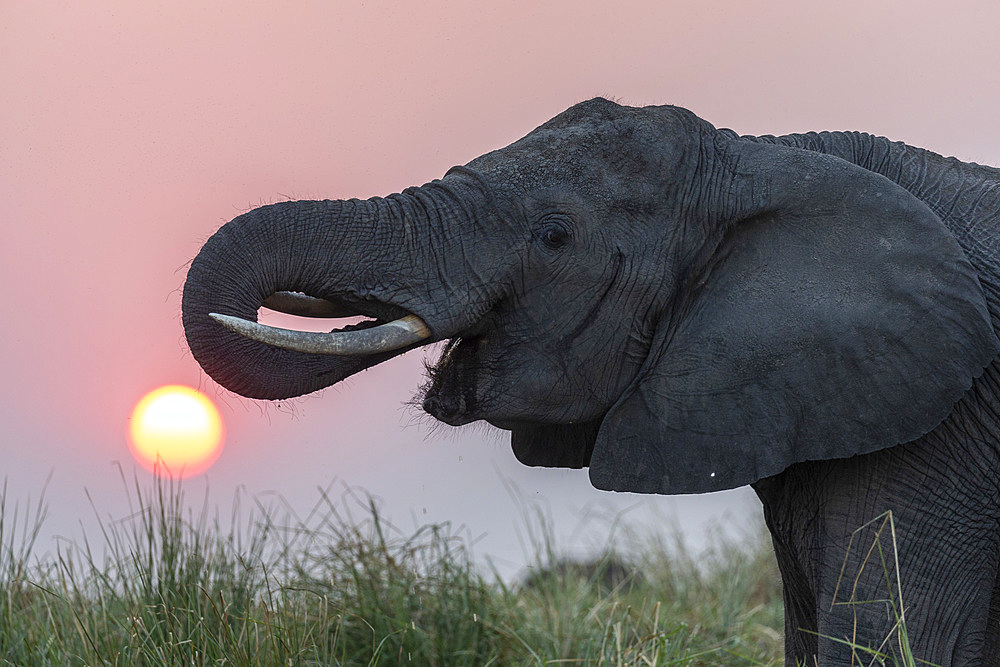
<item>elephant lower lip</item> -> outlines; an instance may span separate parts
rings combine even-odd
[[[358,314],[353,310],[337,300],[313,297],[300,292],[284,291],[279,291],[266,298],[263,303],[263,307],[279,312],[302,317],[331,318],[353,317]]]
[[[383,323],[399,319],[413,313],[405,308],[390,302],[371,298],[361,298],[348,293],[324,293],[310,294],[303,292],[277,292],[263,302],[263,307],[290,314],[322,320],[353,320],[350,324],[356,323],[359,318],[366,318]],[[290,307],[283,310],[274,305]]]
[[[351,318],[355,321],[348,322],[339,327],[329,329],[330,333],[352,331],[365,329],[387,323],[385,321],[377,319],[372,319],[365,316],[358,316]]]
[[[451,426],[462,426],[477,420],[466,412],[464,402],[459,398],[440,395],[433,395],[425,398],[423,402],[423,409],[434,418]]]
[[[431,385],[424,397],[422,406],[425,411],[436,419],[452,426],[460,426],[482,418],[477,413],[478,401],[474,387],[474,372],[467,363],[468,359],[460,359],[461,354],[460,349],[464,341],[454,340],[449,343],[437,365],[429,369],[431,376]]]

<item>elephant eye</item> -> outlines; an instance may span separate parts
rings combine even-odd
[[[544,245],[550,249],[555,250],[562,248],[569,242],[570,236],[569,232],[563,225],[556,223],[549,223],[543,229],[540,236]]]

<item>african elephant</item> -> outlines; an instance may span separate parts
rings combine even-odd
[[[587,467],[598,489],[657,494],[700,493],[751,484],[761,498],[784,584],[787,660],[850,665],[852,653],[840,640],[876,647],[892,634],[894,621],[885,604],[833,604],[901,596],[909,638],[916,656],[943,665],[1000,664],[1000,488],[1000,372],[996,328],[1000,310],[1000,172],[859,132],[749,137],[716,128],[686,110],[668,105],[634,108],[596,99],[575,105],[509,146],[484,155],[423,186],[368,201],[290,201],[254,209],[219,228],[190,266],[183,294],[183,323],[192,354],[212,378],[243,397],[278,399],[310,393],[413,348],[448,340],[423,392],[423,409],[441,421],[457,426],[481,419],[510,432],[515,457],[531,466]],[[862,567],[866,550],[848,547],[853,530],[891,509],[898,543],[885,572]],[[372,318],[326,335],[273,330],[255,322],[260,305],[295,313]]]

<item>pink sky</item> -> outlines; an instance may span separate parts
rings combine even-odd
[[[297,501],[334,479],[363,486],[384,499],[394,517],[455,521],[495,536],[488,549],[509,553],[514,520],[501,518],[512,505],[501,480],[510,478],[529,498],[546,498],[557,516],[570,523],[588,503],[634,504],[640,498],[592,491],[584,473],[530,470],[515,463],[505,439],[482,428],[431,429],[403,405],[418,385],[422,353],[413,353],[325,392],[278,408],[225,395],[201,373],[182,341],[179,292],[189,260],[215,228],[250,207],[287,198],[364,197],[392,192],[442,176],[448,168],[507,144],[577,101],[601,94],[634,104],[667,103],[686,106],[713,123],[753,134],[832,129],[862,129],[980,162],[1000,165],[1000,40],[1000,5],[993,2],[771,2],[578,2],[422,3],[391,2],[231,3],[174,2],[157,8],[144,3],[5,3],[0,9],[0,270],[5,296],[0,341],[0,460],[15,499],[35,493],[50,470],[53,523],[71,527],[83,514],[85,486],[112,515],[123,506],[115,460],[133,467],[125,440],[127,414],[143,393],[164,383],[187,382],[220,400],[229,435],[227,448],[208,476],[214,497],[224,504],[240,483],[253,492],[273,490]],[[706,499],[643,499],[643,507],[700,517],[732,508],[746,515],[752,493],[740,491]]]

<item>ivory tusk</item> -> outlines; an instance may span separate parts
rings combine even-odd
[[[325,299],[320,299],[295,292],[279,291],[266,298],[262,305],[267,308],[275,311],[297,316],[323,318],[351,317],[358,314]]]
[[[306,353],[330,355],[366,355],[395,350],[429,339],[431,335],[425,323],[417,315],[409,315],[388,323],[365,329],[325,333],[303,332],[273,327],[236,317],[209,312],[210,317],[231,331],[260,342],[284,349]]]

